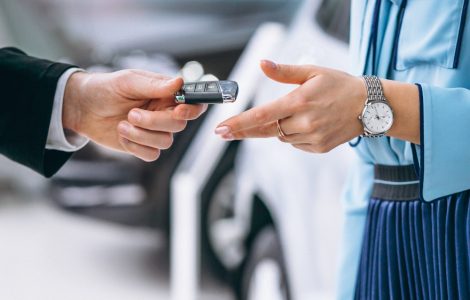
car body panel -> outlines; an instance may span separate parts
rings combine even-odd
[[[276,139],[247,140],[241,146],[237,165],[238,181],[237,188],[239,192],[236,202],[236,222],[245,228],[245,233],[249,231],[254,195],[258,195],[263,201],[270,213],[281,238],[291,293],[294,299],[331,299],[334,293],[336,261],[341,231],[341,212],[340,201],[342,189],[349,167],[356,158],[352,150],[348,145],[343,145],[326,154],[313,154],[302,152],[287,144],[283,144]],[[326,34],[312,19],[321,1],[307,1],[291,28],[276,58],[277,62],[291,64],[313,64],[340,69],[348,71],[348,48],[346,44]],[[254,105],[263,104],[287,93],[295,87],[291,85],[281,85],[265,78],[260,85]]]
[[[200,234],[199,221],[199,210],[201,202],[201,193],[226,150],[229,144],[214,134],[214,130],[218,123],[231,116],[239,113],[248,108],[250,101],[255,93],[259,82],[263,76],[258,66],[259,60],[265,57],[270,57],[279,46],[285,35],[285,27],[277,23],[268,23],[261,26],[257,30],[234,69],[229,79],[238,82],[240,89],[237,102],[231,104],[217,105],[209,111],[204,121],[188,148],[185,156],[180,163],[171,181],[171,228],[172,232],[171,247],[171,283],[172,299],[178,300],[183,299],[189,300],[197,298],[199,267],[198,258],[199,242],[197,238]]]

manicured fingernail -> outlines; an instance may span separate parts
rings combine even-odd
[[[130,131],[130,126],[126,123],[123,122],[118,125],[118,130],[121,134],[126,135],[128,135]]]
[[[229,133],[229,134],[222,135],[222,138],[227,141],[233,141],[235,138],[233,134]]]
[[[230,127],[226,126],[220,126],[215,129],[215,133],[219,135],[224,135],[229,134],[231,130],[230,131]]]
[[[277,69],[277,64],[269,60],[262,60],[262,63],[269,67],[273,69]]]
[[[140,122],[140,121],[142,118],[142,116],[140,112],[134,110],[129,113],[129,117],[130,121],[135,122]]]

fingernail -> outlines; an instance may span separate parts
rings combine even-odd
[[[123,122],[118,125],[118,130],[121,134],[126,135],[128,135],[130,131],[130,126],[126,123]]]
[[[170,79],[165,83],[167,86],[171,86],[172,85],[176,82],[180,80],[180,77],[176,77],[171,79]]]
[[[140,112],[136,111],[135,112],[134,110],[129,113],[129,117],[130,121],[135,122],[140,122],[140,121],[142,118],[142,116]]]
[[[277,64],[269,60],[262,60],[262,63],[269,67],[269,68],[276,69],[277,69]]]
[[[215,129],[215,133],[219,135],[224,135],[229,134],[231,130],[230,131],[230,127],[226,126],[220,126]]]
[[[235,139],[234,135],[229,133],[229,134],[222,135],[222,138],[227,141],[233,141]]]
[[[168,83],[168,85],[176,81],[177,78],[170,78],[172,79],[168,79],[166,82],[167,85]]]

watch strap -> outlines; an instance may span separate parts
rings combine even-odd
[[[376,76],[363,75],[362,77],[365,83],[367,91],[367,95],[366,104],[370,102],[381,101],[385,101],[385,99],[382,85],[380,79]]]
[[[367,92],[367,97],[365,103],[367,105],[372,102],[376,102],[380,101],[383,102],[387,102],[386,98],[385,98],[382,85],[380,79],[376,76],[372,75],[364,75],[362,77],[365,83]],[[375,138],[384,137],[385,133],[376,134],[368,132],[364,125],[364,133],[360,136],[363,137],[371,138]]]

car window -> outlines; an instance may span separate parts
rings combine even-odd
[[[316,14],[315,18],[318,23],[326,32],[332,36],[341,40],[347,43],[349,42],[350,18],[350,12],[351,0],[323,0],[321,4],[319,9]]]

